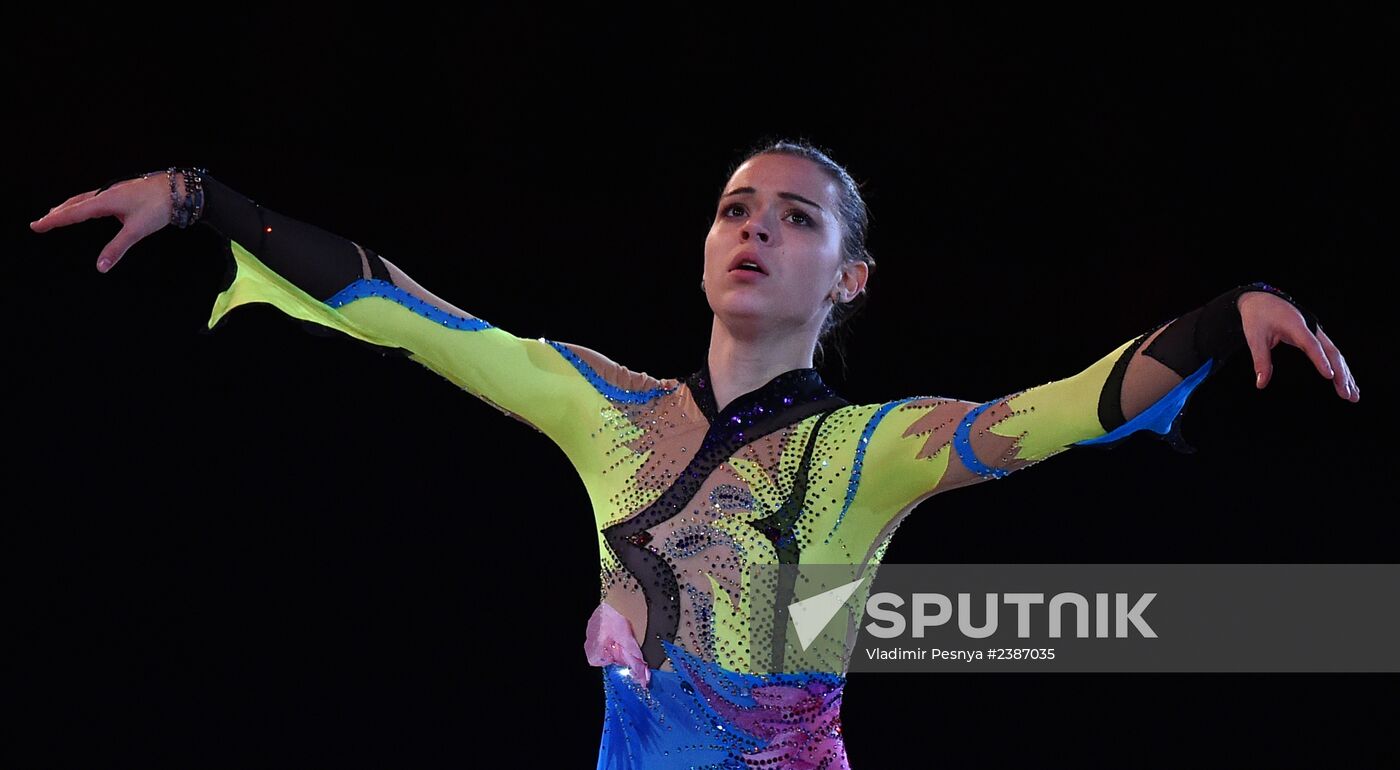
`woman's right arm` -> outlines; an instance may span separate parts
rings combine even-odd
[[[865,501],[852,493],[846,507],[860,506],[873,514],[853,517],[874,531],[886,532],[919,503],[936,493],[1001,478],[1077,446],[1111,448],[1140,433],[1167,441],[1177,452],[1195,452],[1180,433],[1183,412],[1198,388],[1240,350],[1250,350],[1260,374],[1255,387],[1264,387],[1271,364],[1257,355],[1281,341],[1304,350],[1319,375],[1330,380],[1337,396],[1355,402],[1360,395],[1343,357],[1312,315],[1277,288],[1259,281],[1223,292],[1209,302],[1124,342],[1078,373],[983,402],[935,396],[918,396],[867,407],[869,415],[856,457],[864,474]],[[1273,319],[1264,327],[1291,330],[1279,336],[1254,324],[1261,318]],[[1248,306],[1252,329],[1246,327],[1242,307]]]
[[[234,307],[264,301],[302,321],[339,332],[379,348],[398,350],[499,410],[542,431],[570,454],[584,448],[591,420],[610,400],[631,399],[645,394],[618,386],[658,386],[657,380],[635,374],[595,352],[577,345],[518,337],[441,300],[373,251],[335,234],[261,206],[207,174],[203,176],[204,206],[200,220],[226,238],[230,269],[225,287],[216,299],[207,327],[213,331]],[[167,176],[163,172],[74,197],[31,226],[38,232],[100,216],[117,216],[125,227],[102,254],[108,270],[136,241],[168,223],[171,206]],[[176,173],[177,188],[183,193],[183,176]]]

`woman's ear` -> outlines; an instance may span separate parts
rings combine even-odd
[[[869,276],[869,265],[863,261],[856,261],[843,263],[839,285],[844,297],[842,301],[848,302],[863,291]]]

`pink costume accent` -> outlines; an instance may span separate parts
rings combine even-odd
[[[596,667],[615,664],[625,667],[630,675],[644,687],[649,684],[650,670],[645,661],[629,620],[605,602],[601,602],[588,621],[585,646],[588,662]]]
[[[784,676],[778,674],[776,682],[752,686],[748,693],[754,705],[740,705],[718,692],[696,667],[696,658],[677,661],[677,668],[685,671],[701,696],[726,725],[730,725],[762,741],[764,747],[743,753],[745,765],[756,770],[850,770],[843,739],[839,713],[844,685],[822,680],[799,682],[783,682]]]

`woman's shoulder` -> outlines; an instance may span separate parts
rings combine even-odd
[[[631,398],[651,396],[675,390],[682,382],[682,378],[668,378],[654,376],[645,371],[632,369],[589,347],[576,343],[540,339],[551,345],[567,359],[601,392],[614,398],[625,395]]]
[[[937,395],[912,395],[880,401],[872,400],[854,400],[836,410],[843,416],[866,415],[873,418],[878,418],[893,412],[929,411],[945,405],[953,405],[962,407],[975,406],[976,402],[949,396]]]

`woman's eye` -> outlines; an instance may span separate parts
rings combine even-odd
[[[813,220],[804,212],[797,210],[789,211],[789,216],[795,216],[799,224],[803,226],[813,226]],[[743,205],[735,203],[728,206],[721,210],[721,216],[728,217],[731,213],[737,209],[742,211]]]

